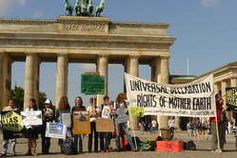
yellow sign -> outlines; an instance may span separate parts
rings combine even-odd
[[[2,112],[1,115],[1,122],[3,130],[5,130],[13,132],[18,132],[22,130],[23,129],[23,125],[22,116],[12,111],[10,112]]]
[[[90,124],[89,113],[85,111],[77,111],[73,112],[73,127],[72,131],[74,135],[85,134],[90,134],[91,132],[91,128]]]

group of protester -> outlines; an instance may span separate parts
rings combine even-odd
[[[115,151],[120,151],[120,137],[124,137],[125,134],[132,151],[136,151],[134,143],[131,136],[130,136],[127,124],[128,118],[128,112],[126,100],[126,96],[123,92],[117,95],[116,104],[111,104],[109,97],[107,96],[103,97],[104,102],[102,105],[96,106],[96,98],[90,98],[90,105],[86,107],[83,104],[83,99],[79,96],[75,98],[75,105],[71,108],[68,101],[68,99],[65,95],[61,98],[57,109],[55,111],[50,100],[47,99],[44,104],[44,108],[42,109],[42,113],[43,125],[39,127],[40,126],[26,126],[25,129],[24,135],[28,140],[28,150],[26,155],[37,155],[36,149],[38,136],[41,135],[42,143],[42,154],[48,154],[50,149],[50,138],[45,136],[46,128],[46,123],[51,122],[63,123],[62,114],[66,113],[70,113],[72,118],[75,111],[86,111],[89,113],[91,132],[88,136],[88,152],[100,152],[109,152],[111,148],[110,147],[112,133],[108,132],[96,132],[96,122],[97,118],[113,119],[115,127],[116,134],[115,139]],[[72,131],[74,127],[73,126],[73,118],[70,126],[72,127],[68,127],[66,137],[73,137],[73,154],[82,153],[83,151],[83,135],[74,135]],[[15,154],[16,139],[3,130],[2,156],[7,155],[8,145],[11,144],[11,155],[14,156]],[[34,111],[38,110],[35,99],[30,99],[29,104],[25,111]],[[13,99],[9,99],[8,104],[2,111],[19,111],[16,109],[14,109],[15,103]],[[59,138],[58,144],[61,148],[61,152],[65,152],[64,149],[64,140]],[[92,146],[94,143],[94,150],[92,150]],[[100,151],[99,148],[99,139],[100,141]]]
[[[126,135],[127,140],[133,152],[137,150],[131,136],[130,136],[127,123],[129,118],[126,97],[127,96],[123,93],[118,94],[115,104],[111,102],[108,96],[103,97],[104,103],[96,107],[96,98],[90,98],[90,105],[86,107],[83,104],[83,99],[79,96],[75,98],[75,105],[71,108],[68,101],[68,98],[65,96],[62,97],[56,110],[53,107],[51,101],[47,99],[44,104],[44,108],[42,109],[42,113],[43,125],[39,127],[40,126],[25,126],[25,130],[24,134],[27,139],[28,137],[28,150],[26,155],[38,155],[36,150],[38,135],[41,135],[42,143],[42,154],[49,154],[50,144],[50,138],[45,136],[46,128],[46,123],[51,122],[63,123],[62,114],[66,113],[70,113],[72,119],[74,111],[75,112],[82,111],[86,111],[89,113],[91,132],[88,136],[88,152],[100,152],[108,152],[112,149],[110,147],[111,143],[112,133],[108,132],[97,132],[96,127],[96,120],[99,118],[111,119],[114,121],[115,129],[115,151],[120,151],[120,139]],[[224,148],[225,138],[225,130],[223,130],[225,119],[225,110],[227,110],[223,108],[223,99],[219,93],[215,96],[216,102],[216,109],[217,117],[211,117],[209,121],[206,120],[202,121],[199,119],[192,119],[195,120],[187,124],[190,136],[191,135],[196,132],[199,133],[201,131],[205,132],[211,130],[212,136],[212,151],[222,152]],[[73,118],[71,121],[71,126],[67,128],[67,137],[73,138],[73,145],[72,147],[75,154],[83,152],[83,135],[73,134]],[[12,137],[9,133],[3,131],[2,156],[7,154],[8,145],[11,144],[11,155],[15,155],[16,138]],[[2,111],[14,111],[19,112],[18,109],[15,109],[15,103],[13,99],[9,99],[8,104]],[[25,111],[34,111],[38,110],[37,104],[35,99],[30,99],[29,104]],[[175,121],[174,117],[171,117],[168,122],[169,129],[173,130],[174,133]],[[64,150],[65,139],[59,139],[58,144],[60,147],[63,154]],[[158,125],[156,121],[153,120],[152,131],[157,131]],[[91,149],[94,144],[94,150]],[[236,145],[237,148],[237,142]]]

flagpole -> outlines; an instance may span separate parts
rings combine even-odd
[[[220,133],[218,125],[218,116],[217,111],[218,113],[217,103],[215,108],[216,108],[215,118],[216,116],[216,126],[217,140],[218,145],[217,148],[218,152],[221,152],[220,141],[220,137],[219,133]],[[215,103],[216,101],[216,96],[215,98]],[[221,120],[220,119],[220,121],[221,121]]]
[[[134,128],[133,122],[134,122],[133,118],[131,114],[131,110],[130,109],[132,108],[128,107],[128,109],[130,117],[129,117],[131,121],[130,124],[132,128],[132,131],[134,139],[135,145],[136,150],[138,150],[137,142],[136,138],[136,134]]]
[[[138,149],[137,143],[136,136],[134,128],[133,123],[130,124],[132,124],[132,130],[135,143],[135,147],[137,151]],[[130,117],[132,121],[133,122],[133,117]],[[129,109],[129,111],[130,111],[130,110]]]
[[[218,125],[217,112],[216,114],[216,127],[217,137],[218,149],[219,153],[221,151],[220,144],[220,138]]]

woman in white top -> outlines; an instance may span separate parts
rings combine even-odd
[[[36,126],[26,126],[27,131],[28,145],[28,151],[26,155],[32,155],[36,156],[37,155],[36,148],[37,144],[36,140],[38,139],[38,133],[35,129],[34,127]],[[37,109],[36,100],[34,99],[30,99],[28,108],[25,109],[25,111],[37,111],[38,107]]]
[[[103,98],[104,102],[101,106],[100,104],[99,112],[100,110],[100,117],[104,119],[111,119],[111,110],[109,98],[110,97],[106,96]],[[111,132],[101,132],[99,133],[100,137],[100,148],[101,152],[109,152],[109,148],[111,136]]]
[[[89,134],[88,145],[88,152],[92,152],[92,141],[94,135],[94,152],[98,152],[98,134],[96,130],[96,119],[99,113],[99,111],[96,107],[96,98],[90,98],[90,104],[87,108],[88,113],[89,112],[91,127],[91,134]]]

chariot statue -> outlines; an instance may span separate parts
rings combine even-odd
[[[64,2],[65,10],[68,16],[72,16],[74,11],[75,13],[75,15],[78,16],[101,16],[105,8],[105,0],[100,0],[100,2],[98,6],[94,7],[94,5],[93,4],[93,0],[76,0],[74,7],[70,4],[69,0],[64,0]],[[95,13],[95,14],[92,13],[95,11]]]
[[[72,16],[73,14],[73,7],[69,2],[68,0],[64,0],[64,5],[65,11],[66,11],[68,16]]]

